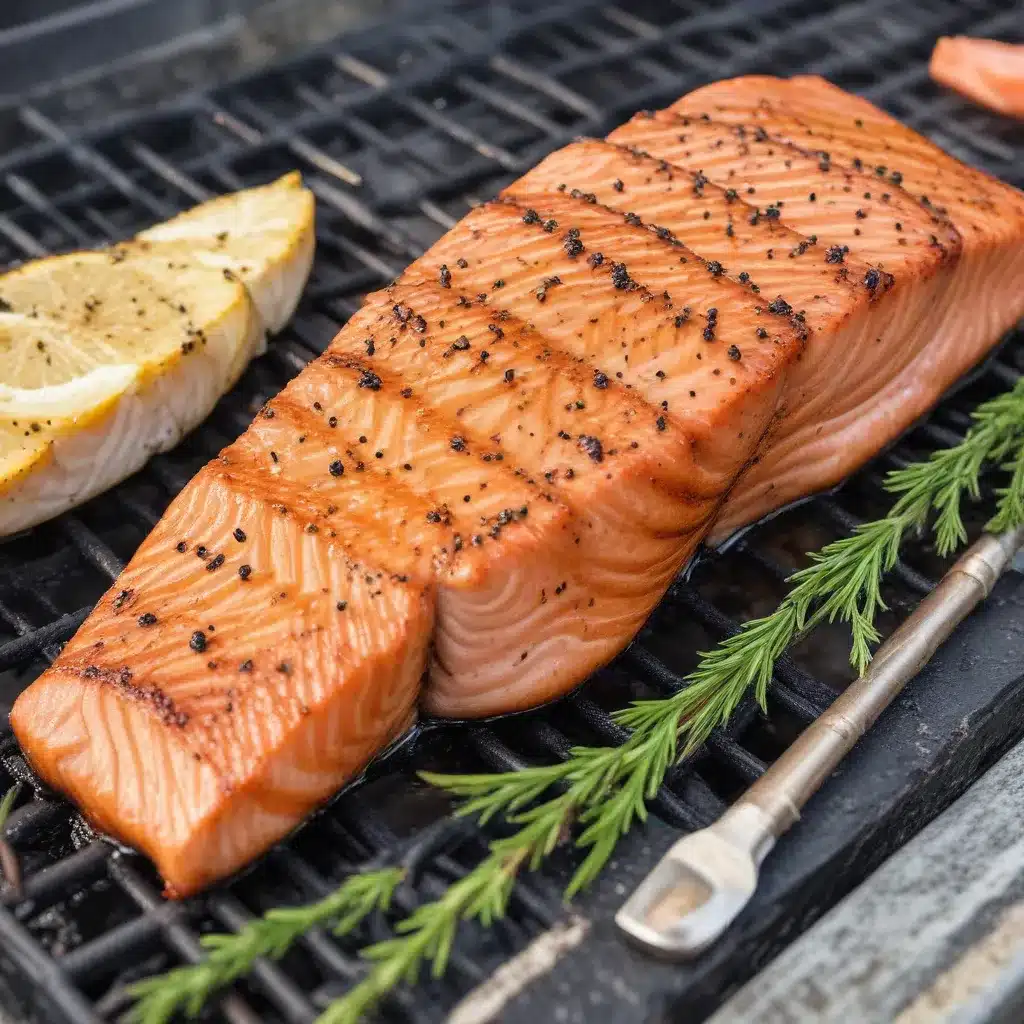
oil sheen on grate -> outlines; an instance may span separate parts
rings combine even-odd
[[[0,264],[118,238],[214,193],[259,183],[299,166],[319,198],[319,255],[305,299],[292,325],[195,434],[124,485],[64,518],[0,545],[0,712],[58,651],[192,473],[245,428],[256,409],[322,349],[365,294],[393,277],[470,207],[574,135],[603,133],[637,109],[658,106],[713,78],[749,72],[816,72],[868,96],[967,161],[1022,185],[1024,132],[930,86],[925,65],[934,37],[958,32],[1020,39],[1024,11],[985,0],[770,1],[712,5],[693,0],[635,0],[615,6],[579,0],[507,0],[491,3],[420,4],[409,18],[341,39],[289,64],[152,112],[84,131],[52,110],[24,105],[0,122]],[[415,781],[415,769],[500,770],[563,756],[573,742],[620,742],[622,734],[607,713],[631,698],[672,692],[703,650],[751,616],[771,610],[803,553],[847,532],[888,505],[879,485],[884,471],[960,438],[972,404],[1015,381],[1024,365],[1024,339],[1010,339],[995,359],[922,425],[844,488],[761,525],[723,555],[706,558],[672,590],[632,648],[572,697],[542,712],[492,724],[428,728],[243,877],[203,897],[168,906],[147,863],[94,837],[67,804],[38,789],[8,730],[0,738],[1,783],[28,781],[7,829],[26,872],[22,901],[5,894],[0,907],[0,967],[24,1010],[53,1021],[115,1020],[126,1010],[125,984],[199,955],[203,931],[229,929],[273,906],[317,897],[352,870],[400,856],[416,870],[396,902],[403,913],[436,896],[480,858],[486,834],[451,817],[443,797]],[[844,634],[825,628],[801,644],[779,665],[767,718],[749,704],[662,788],[649,826],[626,839],[605,875],[575,909],[592,927],[558,967],[507,1002],[502,1021],[574,1021],[697,1020],[957,794],[1021,732],[1023,696],[1014,614],[1023,591],[1013,575],[864,743],[773,858],[757,901],[719,947],[694,966],[668,970],[624,950],[610,927],[610,912],[680,830],[708,824],[849,681]],[[573,860],[565,850],[545,870],[518,883],[508,920],[490,930],[464,929],[445,980],[396,994],[382,1009],[387,1021],[436,1022],[494,970],[567,914],[558,894]],[[315,932],[278,964],[265,964],[217,1006],[214,1016],[234,1022],[307,1021],[362,974],[358,946],[391,934],[388,920],[376,919],[348,941]],[[943,566],[925,547],[911,547],[886,588],[886,629],[931,586]],[[990,506],[982,502],[971,526],[979,529]]]

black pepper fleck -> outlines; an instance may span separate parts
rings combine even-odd
[[[713,341],[715,337],[715,333],[717,326],[718,310],[714,306],[707,311],[706,318],[707,322],[703,332],[703,338],[707,341]]]
[[[207,645],[207,639],[205,633],[200,630],[195,630],[190,637],[189,645],[192,650],[198,653],[205,652]]]
[[[619,263],[614,263],[612,267],[612,282],[616,289],[623,290],[628,290],[636,286],[630,277],[625,263]]]
[[[592,461],[599,463],[603,460],[603,448],[601,442],[597,437],[590,435],[580,435],[577,442],[579,447],[587,454]]]
[[[331,475],[335,477],[339,477],[343,475],[344,471],[344,466],[340,460],[333,460],[328,467]]]

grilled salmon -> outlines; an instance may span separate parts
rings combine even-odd
[[[560,696],[623,648],[700,543],[839,479],[894,437],[992,343],[1024,306],[1020,194],[961,166],[861,101],[813,81],[793,91],[786,82],[758,78],[707,89],[673,109],[636,118],[604,140],[584,140],[564,148],[462,220],[388,288],[372,295],[326,349],[184,491],[53,666],[20,696],[11,718],[24,750],[42,776],[72,797],[96,824],[150,854],[175,894],[190,893],[240,867],[289,830],[407,727],[419,707],[434,715],[473,717],[525,709]]]
[[[929,66],[931,77],[939,83],[958,92],[977,103],[1011,117],[1024,118],[1024,45],[961,36],[939,38],[933,51]]]
[[[631,122],[609,137],[645,140],[653,156],[703,164],[705,174],[751,196],[764,211],[773,206],[778,222],[817,239],[840,272],[855,259],[872,267],[860,280],[871,285],[880,273],[893,280],[858,346],[834,345],[819,331],[788,382],[798,392],[787,394],[766,455],[740,482],[714,528],[713,541],[802,496],[837,483],[917,420],[1024,312],[1020,286],[1024,271],[1024,197],[1019,191],[963,165],[861,98],[851,96],[821,79],[807,76],[788,80],[752,76],[699,88],[652,121],[674,121],[679,131],[653,129],[644,120]]]

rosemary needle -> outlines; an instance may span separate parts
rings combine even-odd
[[[948,555],[967,539],[960,508],[964,497],[979,497],[981,469],[992,464],[1010,473],[1009,483],[997,491],[997,509],[988,529],[1003,531],[1024,522],[1024,381],[1013,389],[979,406],[963,442],[888,475],[884,487],[897,498],[887,516],[865,524],[811,556],[809,565],[790,577],[791,589],[774,613],[745,623],[738,632],[704,654],[683,688],[666,698],[636,702],[612,716],[631,733],[619,747],[574,747],[563,762],[510,773],[458,775],[422,774],[427,781],[465,799],[458,813],[476,815],[483,823],[499,815],[517,830],[490,843],[487,857],[435,901],[422,905],[397,925],[395,937],[362,950],[372,966],[364,979],[324,1010],[317,1024],[354,1024],[396,985],[414,981],[426,964],[437,977],[444,972],[457,929],[464,920],[475,919],[486,925],[504,915],[518,871],[537,868],[576,822],[581,829],[575,843],[587,852],[567,887],[568,898],[595,879],[622,836],[637,819],[642,821],[670,766],[703,744],[715,729],[726,723],[748,692],[764,707],[776,661],[793,641],[822,621],[841,621],[851,626],[851,663],[863,670],[878,639],[875,618],[885,608],[880,589],[882,577],[893,567],[906,534],[924,528],[932,517],[937,552]],[[207,936],[210,960],[138,983],[133,992],[142,998],[136,1018],[146,1024],[162,1024],[179,1007],[194,1015],[213,989],[245,973],[259,955],[281,955],[290,943],[323,919],[318,909],[335,897],[345,909],[327,915],[354,924],[376,907],[385,908],[402,875],[395,871],[385,879],[378,873],[352,877],[332,897],[306,908],[271,912],[234,936]],[[359,896],[358,878],[369,879]]]
[[[15,850],[3,834],[3,830],[15,802],[21,790],[21,783],[17,782],[6,791],[0,802],[0,867],[7,885],[14,897],[19,900],[22,898],[22,879],[19,859]]]

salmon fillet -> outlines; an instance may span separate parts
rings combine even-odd
[[[958,36],[940,38],[936,43],[929,65],[930,76],[939,83],[958,92],[977,103],[1011,117],[1024,118],[1024,45],[1007,43],[994,40]]]
[[[53,666],[21,695],[11,715],[16,735],[40,775],[73,798],[96,825],[147,852],[175,894],[190,893],[239,868],[292,828],[408,726],[419,707],[436,716],[475,717],[531,708],[567,692],[626,645],[699,544],[842,478],[892,439],[995,341],[1024,308],[1021,195],[957,163],[863,102],[813,80],[794,90],[786,81],[758,78],[711,86],[667,111],[637,117],[604,140],[583,140],[561,150],[456,225],[390,287],[372,295],[327,348],[184,491]]]
[[[892,274],[895,281],[875,344],[862,347],[855,359],[842,362],[824,345],[811,345],[792,384],[820,367],[814,402],[805,404],[802,414],[781,420],[767,457],[743,480],[715,527],[715,541],[795,499],[837,483],[926,412],[936,398],[976,362],[1024,312],[1020,283],[1024,270],[1024,197],[1019,191],[963,165],[871,104],[811,75],[787,80],[753,76],[705,86],[674,104],[670,113],[688,122],[681,132],[708,166],[705,171],[711,178],[754,183],[761,202],[784,200],[779,220],[803,231],[811,231]],[[817,175],[807,163],[786,165],[795,147],[804,150],[817,165]],[[743,137],[738,148],[716,140]],[[781,167],[777,165],[783,143],[787,148]],[[863,205],[879,199],[884,210]],[[632,124],[611,135],[634,131]]]

